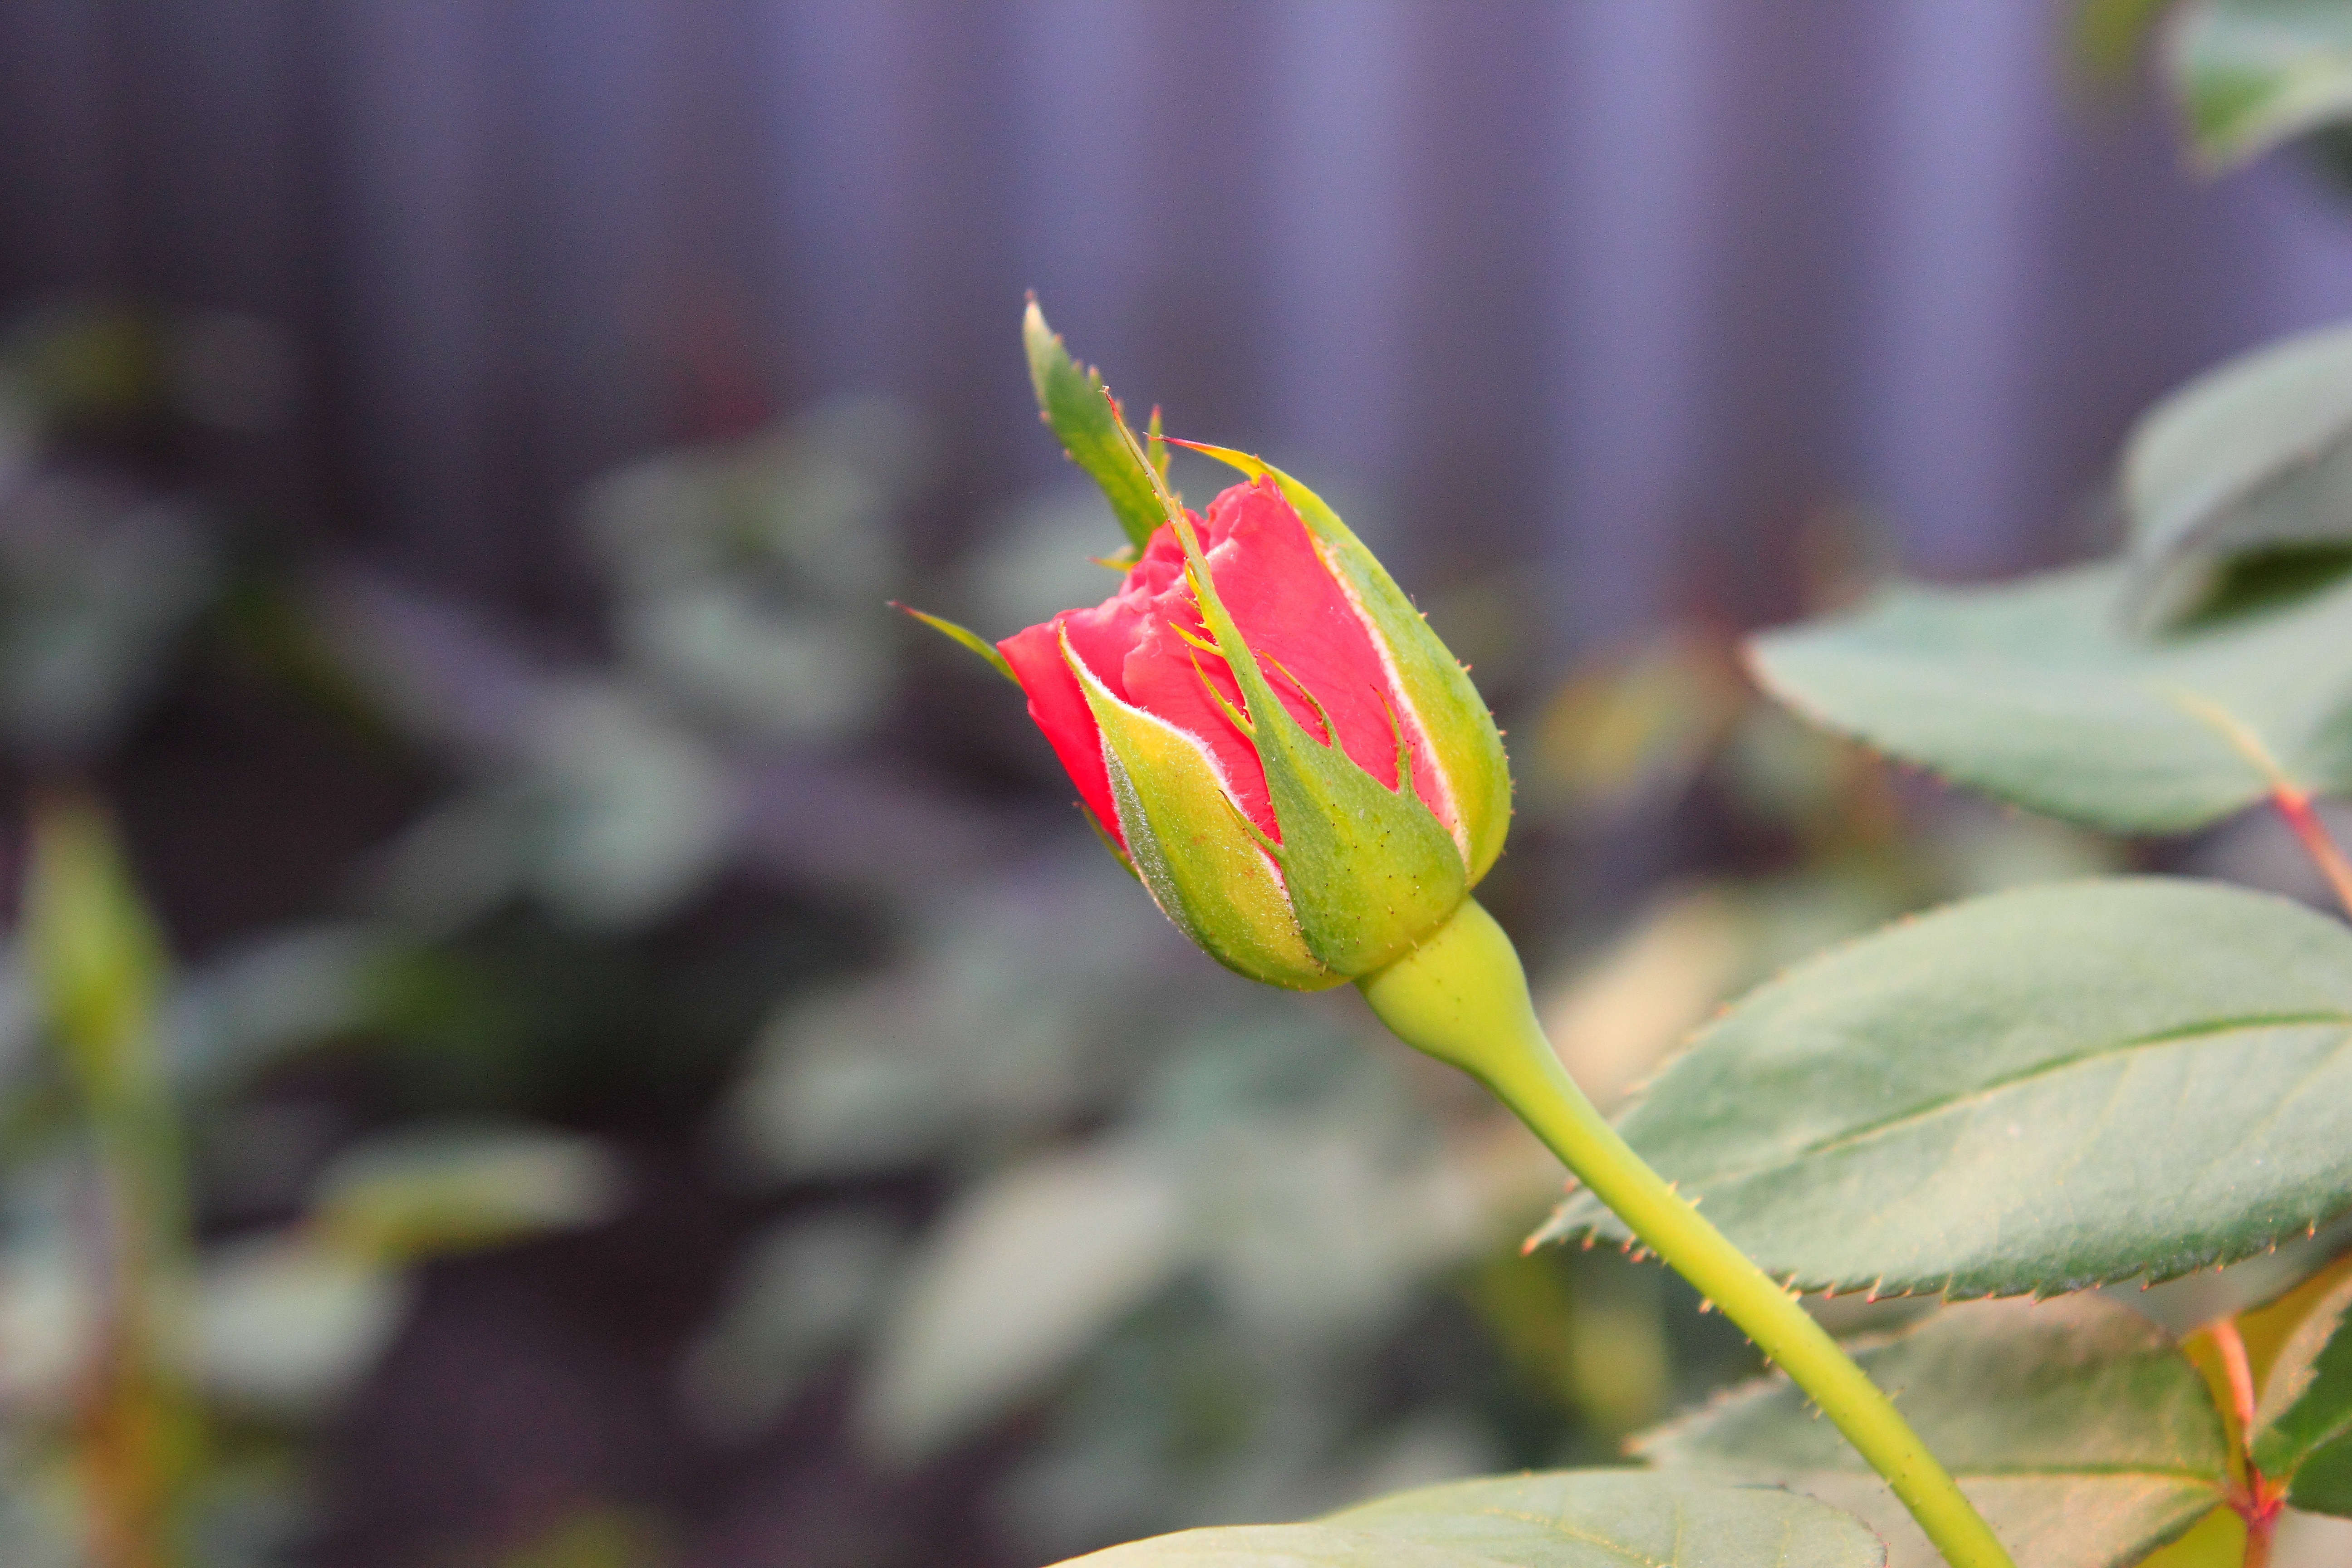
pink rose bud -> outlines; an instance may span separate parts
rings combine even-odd
[[[1311,489],[1244,454],[1199,446],[1249,476],[1214,499],[1204,518],[1182,509],[1166,489],[1156,428],[1149,458],[1031,303],[1025,328],[1041,405],[1069,452],[1098,479],[1140,553],[1110,597],[1003,638],[995,647],[1106,838],[1120,851],[1171,921],[1221,963],[1250,978],[1297,989],[1318,989],[1382,969],[1446,923],[1499,853],[1508,826],[1510,782],[1497,729],[1467,677],[1374,558]]]

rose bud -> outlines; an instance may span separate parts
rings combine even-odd
[[[1310,489],[1247,455],[1195,446],[1250,476],[1215,498],[1204,517],[1185,510],[1107,399],[1055,400],[1048,374],[1039,374],[1040,402],[1074,456],[1097,475],[1135,535],[1135,496],[1151,494],[1162,511],[1117,591],[1097,606],[1066,611],[995,645],[1090,815],[1176,925],[1222,963],[1251,978],[1303,991],[1326,987],[1383,968],[1445,923],[1498,855],[1508,826],[1511,785],[1497,729],[1467,677],[1371,554]],[[1058,366],[1076,377],[1057,340],[1045,334]],[[1031,309],[1033,366],[1044,322]]]

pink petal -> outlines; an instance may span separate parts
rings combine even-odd
[[[1086,805],[1107,833],[1124,848],[1125,843],[1111,795],[1099,731],[1076,677],[1062,658],[1058,627],[1066,616],[1032,626],[997,643],[1027,695],[1029,714],[1046,738]],[[1102,673],[1092,658],[1081,652],[1089,668]]]

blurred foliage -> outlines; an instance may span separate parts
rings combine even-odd
[[[1374,1490],[1500,1468],[1609,1457],[1618,1438],[1752,1363],[1738,1335],[1698,1315],[1680,1283],[1610,1254],[1513,1258],[1507,1247],[1559,1181],[1547,1155],[1470,1092],[1392,1048],[1340,1002],[1304,1005],[1208,973],[1097,854],[1071,842],[1072,856],[934,887],[888,964],[779,1007],[721,1117],[728,1147],[770,1181],[834,1184],[945,1165],[956,1185],[929,1225],[898,1224],[852,1203],[800,1211],[770,1232],[691,1363],[687,1387],[715,1426],[740,1431],[778,1417],[830,1347],[855,1359],[854,1428],[877,1461],[913,1465],[1011,1430],[1034,1433],[1005,1474],[1001,1514],[1033,1556],[1218,1519],[1297,1517]],[[1773,843],[1759,875],[1689,881],[1659,896],[1619,941],[1569,955],[1546,990],[1548,1025],[1573,1068],[1604,1101],[1621,1097],[1732,993],[1807,952],[1955,891],[2101,867],[2114,853],[2084,837],[1892,786],[1861,758],[1755,703],[1724,631],[1691,625],[1573,672],[1549,694],[1519,763],[1533,831],[1580,839],[1663,829],[1697,801]],[[954,569],[971,620],[992,628],[1055,606],[1021,601],[1024,560],[1070,557],[1109,535],[1101,510],[1054,502]]]
[[[2209,174],[2232,170],[2291,142],[2299,144],[2312,164],[2340,189],[2352,191],[2352,10],[2337,0],[2076,0],[2072,17],[2072,48],[2078,66],[2094,83],[2104,86],[2124,80],[2152,58],[2177,112],[2189,156]]]
[[[619,1163],[595,1141],[508,1121],[415,1122],[349,1142],[327,1159],[286,1147],[289,1116],[252,1095],[292,1053],[360,1041],[394,1046],[439,958],[428,936],[366,900],[328,923],[252,933],[198,964],[176,969],[103,816],[71,793],[46,784],[107,763],[187,673],[216,627],[236,647],[239,615],[262,603],[350,712],[390,710],[339,658],[318,652],[325,618],[317,585],[291,578],[229,580],[233,531],[204,504],[163,494],[106,454],[106,435],[172,421],[264,423],[281,386],[271,330],[234,317],[162,319],[101,305],[68,303],[31,311],[0,334],[0,744],[39,791],[19,940],[0,962],[0,1552],[11,1564],[236,1564],[282,1561],[304,1535],[309,1435],[390,1346],[414,1302],[413,1268],[439,1256],[602,1222],[626,1192]]]
[[[652,1523],[625,1510],[588,1506],[568,1515],[534,1538],[495,1558],[495,1568],[660,1568],[670,1560],[662,1533]]]
[[[2078,0],[2073,17],[2072,45],[2077,58],[2097,81],[2111,81],[2123,77],[2141,62],[2148,35],[2173,0]]]
[[[72,1322],[83,1339],[58,1416],[69,1434],[90,1559],[107,1568],[166,1568],[187,1561],[187,1490],[203,1461],[203,1436],[187,1384],[185,1327],[190,1220],[181,1166],[182,1135],[160,1058],[155,1013],[163,971],[160,942],[105,822],[81,803],[47,801],[37,815],[20,924],[26,961],[46,1037],[62,1062],[74,1093],[89,1175],[100,1194],[79,1267],[83,1299]]]
[[[1003,689],[882,610],[898,592],[997,633],[1103,594],[1114,521],[1066,486],[1016,499],[969,554],[921,574],[898,526],[934,464],[929,437],[905,408],[870,401],[823,405],[743,437],[655,453],[586,489],[576,542],[606,591],[585,640],[333,558],[294,558],[205,500],[168,494],[87,436],[143,420],[265,419],[283,378],[261,326],[47,310],[0,342],[0,737],[26,779],[112,771],[174,695],[230,670],[351,740],[369,766],[414,780],[415,809],[296,922],[239,931],[153,980],[152,1068],[186,1146],[173,1166],[194,1225],[177,1367],[211,1436],[190,1498],[206,1563],[260,1568],[313,1552],[325,1528],[318,1447],[416,1320],[434,1261],[555,1232],[609,1233],[662,1197],[638,1167],[667,1156],[732,1224],[726,1258],[659,1377],[710,1464],[810,1474],[814,1490],[910,1498],[973,1474],[972,1559],[1032,1560],[1211,1519],[1297,1517],[1385,1489],[1517,1466],[1609,1460],[1624,1436],[1755,1366],[1752,1350],[1668,1275],[1611,1252],[1516,1254],[1560,1187],[1551,1160],[1465,1084],[1393,1047],[1349,1005],[1266,994],[1203,963],[1061,809],[1059,772]],[[1727,997],[1801,955],[1939,897],[2105,865],[2113,849],[1884,774],[1755,701],[1725,627],[1693,622],[1521,687],[1519,878],[1581,876],[1613,846],[1660,845],[1668,876],[1597,890],[1572,928],[1536,933],[1546,1020],[1572,1069],[1604,1103],[1628,1093]],[[12,962],[0,974],[0,1558],[78,1564],[73,1393],[94,1363],[90,1112],[43,1041],[41,993]],[[690,1558],[696,1520],[664,1517],[588,1485],[527,1518],[487,1520],[450,1560],[510,1568],[646,1568]],[[830,1562],[935,1561],[908,1508],[842,1506],[828,1521]]]

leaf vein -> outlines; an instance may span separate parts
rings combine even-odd
[[[1719,1168],[1696,1180],[1739,1179],[1791,1165],[1812,1157],[1832,1153],[1904,1128],[1976,1107],[2021,1085],[2077,1068],[2102,1065],[2137,1051],[2154,1049],[2234,1031],[2335,1024],[2352,1028],[2352,1015],[2335,1010],[2240,1016],[2207,1021],[2097,1046],[2063,1057],[2053,1058],[1967,1090],[1826,1136],[1790,1153],[1778,1154],[1751,1165]]]
[[[1564,1516],[1495,1507],[1486,1507],[1475,1510],[1477,1516],[1502,1519],[1538,1527],[1580,1543],[1593,1546],[1647,1568],[1677,1568],[1675,1562],[1659,1559],[1601,1535],[1572,1527]]]

